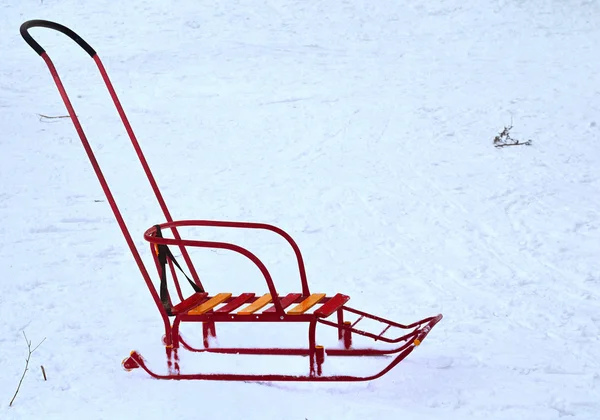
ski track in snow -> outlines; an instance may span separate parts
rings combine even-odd
[[[125,2],[62,0],[58,2],[0,2],[0,259],[4,278],[0,306],[0,419],[31,419],[207,417],[262,419],[507,419],[600,418],[599,214],[600,60],[600,6],[593,2],[554,1],[424,2],[315,1]],[[348,293],[351,306],[406,323],[442,312],[445,318],[403,363],[376,382],[351,384],[236,383],[155,381],[138,371],[124,373],[119,362],[135,348],[159,371],[165,371],[161,321],[68,119],[43,120],[38,114],[57,116],[67,114],[44,63],[19,37],[20,23],[35,18],[60,21],[84,37],[103,60],[174,217],[258,221],[279,225],[292,234],[303,250],[312,292]],[[57,67],[146,264],[152,262],[141,233],[162,219],[99,75],[89,57],[64,36],[36,28],[31,33],[46,48]],[[223,250],[193,252],[201,276],[210,292],[267,292],[255,266]],[[292,251],[279,238],[263,233],[222,232],[208,229],[189,232],[208,240],[232,241],[248,247],[268,264],[281,294],[299,290]],[[184,368],[206,372],[306,372],[305,359],[181,354]],[[218,345],[303,345],[306,331],[296,328],[220,325]],[[386,359],[329,358],[323,368],[330,373],[369,374],[382,368]],[[32,364],[13,407],[8,407],[23,368],[26,349],[22,331],[35,343],[47,338],[32,357]],[[512,137],[534,141],[531,147],[493,148],[492,137],[512,122]],[[199,331],[184,325],[182,335],[197,343]],[[43,364],[49,376],[45,382],[38,367]],[[318,335],[327,344],[335,344],[335,338]]]

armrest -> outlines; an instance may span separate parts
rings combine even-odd
[[[302,294],[309,297],[310,293],[303,258],[299,247],[292,237],[284,230],[276,226],[264,223],[244,222],[209,220],[185,220],[163,223],[158,226],[162,229],[171,229],[181,227],[219,227],[243,229],[265,230],[270,231],[282,237],[286,240],[293,250],[297,261],[302,289]],[[152,243],[156,243],[157,238],[153,236],[156,230],[154,226],[145,232],[144,239]],[[232,250],[244,254],[240,249],[243,249],[247,254],[251,252],[243,248],[229,243],[236,249],[219,246],[218,247]],[[176,243],[169,243],[175,245],[184,245],[182,241],[176,240]],[[262,265],[258,257],[251,255]],[[204,241],[191,241],[199,243],[209,243]],[[191,246],[199,246],[208,247],[203,245],[197,245],[188,244]],[[247,255],[246,256],[256,263],[258,263]],[[270,293],[274,296],[277,295]]]
[[[254,254],[245,248],[231,243],[224,242],[193,240],[164,238],[155,236],[156,231],[156,225],[146,231],[143,238],[152,244],[159,245],[169,245],[187,247],[195,247],[219,249],[226,249],[240,254],[251,260],[261,272],[267,284],[270,294],[273,298],[273,305],[277,313],[283,313],[283,309],[271,275],[262,261]],[[197,224],[203,221],[179,221],[177,222],[171,222],[159,225],[160,229],[172,228],[184,226],[215,226],[210,224]],[[308,290],[304,268],[302,260],[300,255],[298,262],[301,269],[301,277],[303,281],[303,289]],[[239,224],[236,222],[222,222],[226,223]],[[228,227],[245,227],[243,226],[225,226]]]

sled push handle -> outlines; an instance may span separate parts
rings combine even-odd
[[[95,50],[75,32],[63,25],[54,22],[43,20],[31,20],[23,23],[20,28],[20,33],[29,46],[44,60],[50,72],[87,155],[128,246],[159,310],[163,307],[160,298],[153,286],[152,280],[130,234],[123,217],[118,207],[81,124],[64,86],[52,61],[44,49],[28,32],[30,28],[42,27],[58,31],[68,36],[90,55],[97,67],[118,113],[138,158],[167,222],[174,222],[170,213],[127,117],[103,64]],[[196,270],[186,249],[181,245],[181,252],[194,282],[199,288],[203,288]],[[161,314],[165,326],[170,325],[167,315],[162,309]],[[176,228],[172,228],[172,233],[176,239],[181,240],[181,236]]]
[[[72,30],[63,25],[54,22],[43,20],[31,20],[23,23],[20,28],[20,33],[29,46],[37,52],[40,56],[45,53],[44,48],[29,34],[28,29],[35,27],[42,27],[55,30],[64,34],[71,38],[74,41],[82,48],[93,58],[96,54],[95,50],[84,40]]]

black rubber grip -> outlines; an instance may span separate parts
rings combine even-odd
[[[23,23],[20,28],[20,32],[23,38],[29,45],[32,48],[41,56],[45,51],[43,47],[29,34],[28,29],[35,27],[42,27],[52,29],[60,32],[66,35],[76,42],[81,47],[93,58],[96,54],[95,50],[85,41],[73,31],[65,26],[54,22],[43,20],[30,20]]]

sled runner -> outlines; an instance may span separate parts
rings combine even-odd
[[[401,362],[423,341],[433,327],[442,319],[442,314],[426,318],[410,324],[397,323],[347,306],[350,297],[340,293],[330,295],[310,292],[303,258],[299,247],[289,234],[276,226],[260,223],[205,220],[174,221],[170,213],[100,58],[92,47],[73,31],[63,25],[43,20],[31,20],[22,24],[20,31],[23,38],[43,59],[48,67],[118,224],[164,323],[165,334],[163,338],[167,361],[167,374],[159,374],[150,369],[143,357],[136,350],[123,360],[122,366],[127,370],[140,368],[156,379],[193,379],[249,381],[364,381],[379,378]],[[144,239],[149,243],[158,274],[155,283],[151,278],[130,234],[54,65],[45,51],[28,32],[33,27],[49,28],[65,34],[78,44],[93,59],[108,90],[165,218],[166,222],[150,227],[144,234]],[[268,231],[283,238],[293,250],[300,277],[300,286],[296,293],[279,294],[268,269],[260,259],[246,248],[233,243],[184,239],[179,230],[190,227],[207,227],[229,229],[244,229]],[[260,271],[267,285],[268,293],[261,295],[250,292],[235,295],[225,292],[211,294],[204,287],[190,257],[190,251],[195,248],[221,249],[240,254],[250,260]],[[178,354],[179,350],[237,355],[262,355],[303,356],[308,358],[308,369],[306,375],[272,374],[190,373],[181,372]],[[221,347],[213,345],[218,323],[299,323],[308,326],[308,345],[301,348]],[[384,369],[369,376],[323,375],[325,356],[389,356],[391,360]],[[317,325],[333,328],[340,345],[329,349],[317,344],[316,338]],[[189,323],[202,323],[202,341],[199,345],[193,345],[185,340],[180,332],[182,325]],[[363,337],[380,343],[381,348],[353,346],[353,337]],[[189,296],[184,296],[181,285],[187,281],[195,292]],[[183,261],[181,265],[172,253],[171,248],[178,250]],[[168,284],[174,285],[175,292],[169,290]],[[367,322],[370,327],[362,327]]]

